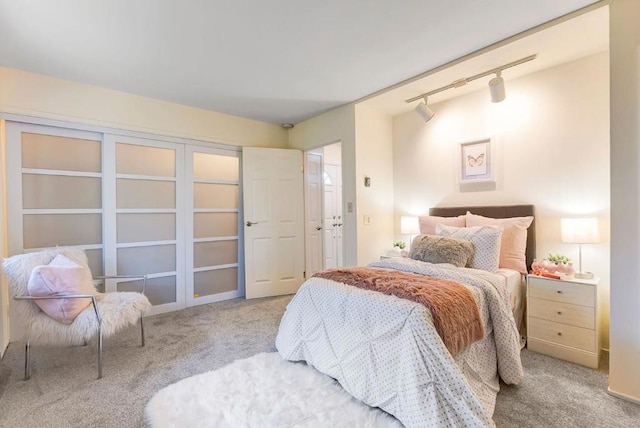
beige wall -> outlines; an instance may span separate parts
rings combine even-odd
[[[613,393],[640,402],[640,263],[640,151],[640,3],[636,0],[613,0],[610,5],[611,131],[611,321],[609,390]]]
[[[394,205],[392,123],[391,117],[380,113],[365,104],[358,104],[356,108],[356,165],[357,213],[358,233],[357,237],[358,249],[358,265],[364,265],[379,260],[380,254],[385,254],[388,249],[392,248],[394,232]],[[369,177],[371,181],[371,187],[364,187],[364,177]],[[363,223],[366,215],[370,220],[369,224]]]
[[[605,308],[602,314],[604,337],[603,347],[608,348],[609,248],[609,95],[608,54],[602,53],[513,80],[505,74],[507,99],[498,105],[490,103],[488,90],[482,90],[433,105],[435,117],[426,124],[413,111],[394,117],[394,161],[395,229],[397,240],[408,238],[399,234],[399,216],[408,214],[417,215],[427,213],[430,206],[491,205],[526,203],[536,205],[537,257],[544,258],[551,252],[562,252],[578,262],[578,246],[560,243],[560,217],[576,215],[595,215],[601,220],[602,244],[583,246],[583,267],[602,277],[600,293]],[[495,190],[461,191],[457,183],[459,152],[459,143],[485,137],[493,137],[493,163],[496,180]]]
[[[320,115],[297,124],[294,128],[289,131],[289,144],[291,148],[309,150],[341,141],[342,153],[343,210],[344,223],[343,240],[344,265],[357,265],[357,242],[356,203],[356,184],[355,165],[356,161],[355,136],[355,109],[353,103],[332,110]],[[353,205],[350,213],[348,209],[349,204]]]
[[[0,67],[0,112],[11,113],[104,126],[169,136],[236,145],[270,147],[287,147],[287,131],[279,126],[206,110],[186,106],[90,85],[4,67]]]

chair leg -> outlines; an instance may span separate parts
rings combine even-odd
[[[145,347],[145,333],[144,328],[143,317],[141,314],[140,319],[141,337],[141,346],[144,347]]]
[[[98,338],[98,379],[101,379],[103,375],[103,357],[102,353],[103,349],[103,339],[101,329],[101,327],[99,327]]]
[[[29,340],[26,341],[25,350],[25,364],[24,379],[25,381],[30,379],[30,344]]]

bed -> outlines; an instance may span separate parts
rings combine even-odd
[[[436,327],[439,310],[435,311],[420,303],[349,284],[328,276],[312,277],[303,284],[284,314],[276,340],[276,347],[283,358],[293,361],[305,361],[319,371],[337,380],[347,392],[368,405],[380,408],[393,415],[407,427],[494,426],[492,416],[499,387],[499,379],[508,384],[518,384],[523,376],[520,354],[520,337],[514,313],[521,311],[515,296],[519,296],[521,282],[506,279],[518,277],[505,270],[502,274],[477,268],[457,267],[449,263],[439,264],[404,258],[390,258],[370,264],[366,272],[387,275],[412,275],[456,284],[471,295],[484,328],[484,337],[454,352]],[[532,215],[534,207],[530,206],[433,208],[430,216],[452,217],[470,212],[498,219]],[[528,267],[535,253],[535,231],[532,223],[528,230],[526,251]],[[459,232],[458,228],[438,225],[439,233],[449,229]]]

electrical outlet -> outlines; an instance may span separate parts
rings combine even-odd
[[[371,223],[371,217],[368,215],[363,215],[363,224],[366,225],[370,225]]]
[[[352,202],[348,202],[347,205],[347,211],[348,213],[352,213],[353,211],[353,204]]]

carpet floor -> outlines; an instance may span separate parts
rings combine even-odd
[[[144,427],[143,411],[147,402],[158,390],[181,379],[219,368],[233,361],[262,352],[272,352],[280,319],[291,296],[254,300],[235,299],[146,318],[147,347],[139,347],[139,328],[132,327],[105,341],[104,356],[104,379],[97,380],[97,355],[95,343],[85,347],[45,348],[36,346],[32,347],[32,379],[23,382],[23,350],[20,344],[11,345],[0,365],[0,427]],[[520,387],[503,386],[498,396],[494,419],[498,427],[636,427],[640,418],[640,406],[612,397],[606,393],[607,381],[606,373],[595,371],[524,350],[522,355],[526,376]]]

